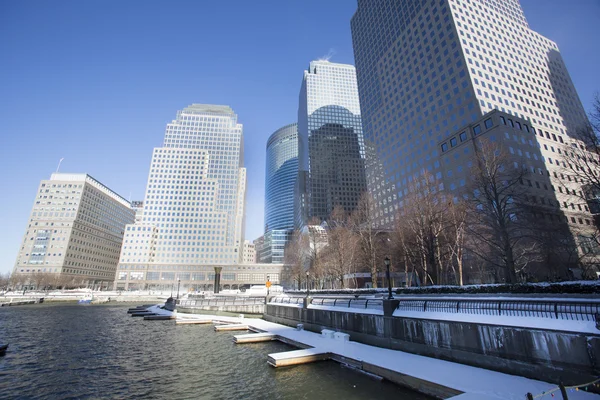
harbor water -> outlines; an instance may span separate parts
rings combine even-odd
[[[132,318],[126,312],[131,305],[80,305],[63,303],[0,308],[0,343],[11,343],[5,357],[0,357],[0,398],[21,399],[90,399],[103,398],[126,399],[384,399],[424,400],[428,398],[389,383],[379,381],[332,361],[275,369],[266,364],[267,354],[294,349],[280,342],[235,345],[232,341],[233,333],[216,333],[211,325],[176,326],[173,321],[145,321],[141,318]]]

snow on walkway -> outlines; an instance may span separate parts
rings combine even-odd
[[[285,338],[334,353],[344,357],[372,364],[407,375],[461,391],[466,393],[453,399],[460,400],[468,400],[472,399],[487,400],[523,400],[528,391],[535,395],[553,389],[556,385],[549,383],[470,366],[389,349],[381,348],[355,342],[346,342],[338,340],[325,338],[318,334],[304,330],[299,331],[291,327],[269,322],[261,319],[203,315],[185,315],[179,314],[177,318],[194,319],[212,319],[225,322],[244,323],[259,330],[275,334]],[[600,396],[582,391],[569,391],[569,400],[600,400]],[[550,394],[539,398],[548,400],[553,399]]]

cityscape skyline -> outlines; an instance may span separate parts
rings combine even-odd
[[[12,268],[38,183],[54,171],[59,159],[64,157],[60,172],[89,173],[131,200],[142,200],[145,187],[150,150],[164,133],[163,128],[172,118],[173,111],[193,103],[229,104],[244,123],[246,135],[246,165],[248,169],[247,226],[245,238],[252,241],[263,232],[264,147],[270,134],[280,127],[294,120],[297,110],[297,92],[305,66],[320,53],[328,53],[331,45],[336,49],[333,62],[354,64],[349,21],[356,8],[354,1],[341,8],[326,6],[319,17],[326,19],[335,15],[337,25],[324,30],[332,44],[325,43],[318,50],[314,44],[294,53],[290,66],[266,69],[279,71],[276,79],[272,74],[262,75],[257,80],[272,89],[260,99],[269,98],[281,112],[268,112],[272,118],[265,118],[265,104],[254,105],[256,92],[251,89],[232,91],[212,88],[206,92],[207,81],[200,81],[190,86],[182,93],[171,94],[166,80],[154,80],[153,87],[157,93],[137,82],[137,91],[125,84],[139,66],[135,62],[119,70],[108,68],[111,72],[103,77],[114,84],[102,89],[90,63],[104,64],[102,59],[86,58],[85,50],[75,50],[64,60],[59,60],[60,54],[39,53],[37,62],[47,70],[40,76],[48,82],[36,88],[36,79],[27,87],[18,83],[39,71],[31,66],[18,70],[33,60],[15,50],[31,39],[18,33],[13,22],[6,20],[3,29],[6,38],[13,34],[18,39],[11,43],[1,42],[3,54],[9,54],[8,73],[3,75],[2,86],[6,88],[1,115],[5,124],[7,142],[3,148],[2,162],[5,169],[14,164],[14,154],[22,154],[31,144],[49,135],[52,139],[34,159],[12,176],[5,175],[5,183],[17,189],[16,194],[4,203],[2,219],[5,223],[1,242],[0,273],[9,272]],[[597,75],[591,78],[579,69],[599,64],[590,57],[598,56],[588,48],[590,59],[584,60],[568,53],[577,54],[576,45],[553,19],[538,20],[534,2],[522,1],[530,27],[557,43],[584,107],[589,108],[594,90],[600,88]],[[590,1],[562,7],[574,7],[581,18],[598,18],[600,8]],[[215,86],[233,80],[232,86],[246,78],[233,79],[239,69],[225,69],[217,77]],[[587,38],[581,32],[592,29],[591,24],[580,23],[575,27],[581,42]],[[547,7],[557,13],[555,19],[569,20],[569,13],[559,7]],[[4,15],[21,12],[20,6],[3,4]],[[168,61],[184,69],[185,58],[174,58]],[[45,13],[43,7],[26,22],[33,23]],[[51,74],[66,66],[67,71],[62,80]],[[84,84],[85,93],[76,88],[80,82],[94,82],[90,87]],[[149,107],[151,101],[168,92],[168,100],[156,101]],[[252,62],[256,56],[265,54],[263,50],[250,55],[247,62]],[[116,65],[121,60],[133,61],[131,57],[109,59]],[[55,100],[51,103],[42,94],[47,90]],[[101,47],[113,44],[109,41],[92,43]],[[112,72],[119,79],[109,80]],[[67,12],[83,11],[75,7]],[[85,140],[77,140],[83,134],[87,134]],[[309,15],[300,14],[300,21]],[[109,15],[100,15],[101,21]],[[538,26],[543,22],[547,27]]]

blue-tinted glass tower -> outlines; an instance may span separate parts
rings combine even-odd
[[[299,172],[295,206],[297,219],[295,227],[299,228],[311,219],[327,220],[336,206],[342,206],[346,212],[351,212],[357,207],[362,193],[366,191],[365,158],[361,119],[355,68],[351,65],[339,64],[321,60],[311,62],[308,70],[304,72],[299,99],[298,122],[299,148]]]

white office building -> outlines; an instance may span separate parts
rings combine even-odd
[[[145,288],[170,285],[177,279],[185,286],[202,286],[214,267],[226,268],[243,261],[243,240],[245,207],[246,171],[243,165],[243,130],[237,119],[237,115],[227,106],[194,104],[177,113],[177,118],[167,125],[163,147],[154,149],[143,207],[142,223],[127,226],[115,286]]]
[[[134,223],[135,213],[128,201],[89,175],[80,173],[53,173],[50,179],[41,181],[17,258],[13,273],[13,280],[18,287],[40,288],[49,287],[90,287],[98,289],[106,289],[111,287],[114,280],[126,224]]]

